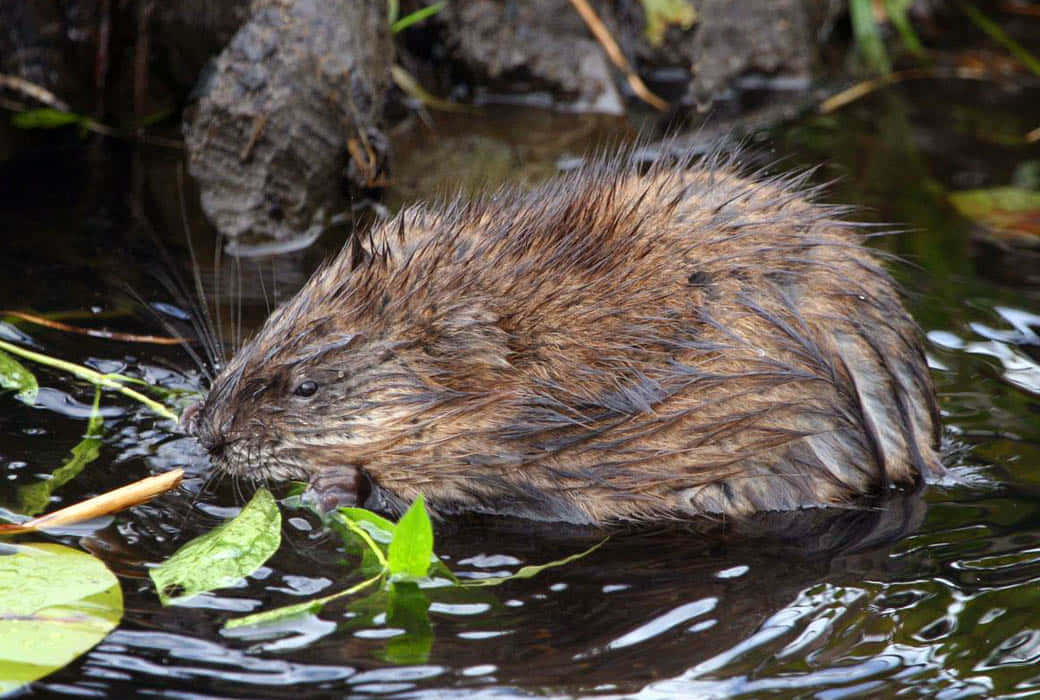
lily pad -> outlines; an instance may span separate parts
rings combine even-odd
[[[38,383],[34,375],[20,363],[7,353],[0,351],[0,388],[17,390],[16,399],[31,405],[35,402],[38,392]]]
[[[101,561],[79,550],[52,543],[12,546],[10,554],[0,555],[0,696],[63,667],[95,645],[117,626],[123,615],[123,600],[118,580]]]
[[[231,585],[256,571],[281,545],[281,514],[271,492],[261,488],[237,516],[204,535],[186,544],[167,560],[149,572],[163,605],[174,604],[198,594]]]

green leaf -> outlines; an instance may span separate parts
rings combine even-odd
[[[387,610],[387,626],[404,629],[405,634],[388,639],[383,654],[385,660],[398,665],[410,665],[423,664],[428,661],[434,640],[432,626],[428,617],[429,599],[415,582],[396,582],[391,585]]]
[[[872,0],[850,0],[849,7],[849,13],[857,46],[867,65],[871,70],[884,74],[889,73],[891,68],[881,35],[880,28],[873,14]]]
[[[201,593],[230,585],[256,571],[279,547],[281,538],[281,516],[277,504],[269,491],[260,489],[238,516],[222,524],[210,532],[186,544],[167,560],[149,572],[158,591],[162,605],[169,605]]]
[[[14,397],[30,405],[35,403],[38,392],[38,383],[34,375],[13,357],[0,349],[0,388],[19,391]]]
[[[908,15],[909,10],[914,0],[884,0],[885,13],[898,32],[907,50],[919,57],[925,55],[925,50],[913,28]]]
[[[122,593],[117,579],[98,559],[78,550],[52,543],[14,546],[14,554],[0,555],[0,696],[61,668],[102,640],[119,623],[123,613]]]
[[[94,400],[85,435],[77,445],[72,448],[72,456],[65,461],[63,465],[50,474],[50,478],[38,481],[19,487],[17,491],[17,508],[19,513],[30,516],[34,516],[46,510],[54,491],[75,478],[85,467],[96,459],[100,451],[103,420],[99,410],[101,390],[96,387]]]
[[[509,576],[469,580],[459,584],[463,587],[479,587],[496,586],[510,580],[532,578],[547,569],[562,566],[587,556],[602,546],[610,538],[608,537],[588,549],[562,559],[539,565],[529,565],[522,567],[514,574]]]
[[[951,193],[950,200],[962,215],[974,219],[980,219],[996,211],[1009,212],[1020,212],[1040,209],[1040,192],[1014,187],[996,187],[988,189],[968,190]]]
[[[50,108],[40,108],[19,113],[12,116],[12,124],[18,129],[48,129],[83,123],[87,119],[80,115]]]
[[[997,187],[995,188],[954,192],[949,195],[950,201],[960,214],[990,229],[997,237],[1012,242],[1019,239],[1024,245],[1035,245],[1040,239],[1040,192],[1014,187]]]
[[[446,4],[444,0],[420,9],[396,20],[396,11],[391,11],[391,33],[397,33],[413,25],[426,19],[442,10]]]
[[[665,33],[669,25],[679,25],[684,31],[690,29],[697,20],[697,12],[693,5],[687,0],[642,0],[646,21],[645,35],[652,46],[660,46],[663,41]]]
[[[425,508],[423,497],[421,493],[411,506],[399,520],[394,529],[394,535],[388,549],[388,567],[393,578],[423,578],[429,569],[433,552],[433,537],[432,526]]]

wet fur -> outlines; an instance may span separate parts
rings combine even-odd
[[[360,467],[374,487],[370,504],[395,512],[422,493],[439,514],[468,510],[585,523],[769,511],[848,502],[856,496],[943,473],[937,457],[938,411],[917,328],[900,303],[892,282],[842,209],[815,203],[804,174],[752,180],[724,156],[713,154],[693,162],[657,163],[642,173],[624,155],[601,159],[529,192],[508,189],[441,207],[415,205],[373,231],[366,246],[345,249],[272,316],[220,374],[192,426],[225,471],[269,478],[323,478],[353,490],[352,467]],[[318,382],[318,391],[309,399],[292,393],[304,381]]]

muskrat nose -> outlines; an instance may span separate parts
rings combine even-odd
[[[198,436],[198,418],[202,402],[197,402],[190,405],[183,410],[178,420],[177,429],[180,433],[191,436]]]

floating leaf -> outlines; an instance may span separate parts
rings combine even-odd
[[[690,29],[697,20],[697,12],[693,5],[687,0],[642,0],[646,19],[646,28],[645,33],[648,40],[653,46],[660,46],[663,41],[665,33],[669,25],[678,25],[683,31]]]
[[[8,693],[23,685],[61,668],[102,640],[119,622],[123,613],[122,593],[117,579],[100,560],[78,550],[52,543],[12,546],[13,554],[0,555],[0,695]]]
[[[950,201],[961,214],[991,229],[1005,239],[1017,240],[1027,245],[1040,245],[1040,192],[1014,187],[996,187],[996,188],[955,192],[949,195]]]
[[[30,405],[35,403],[38,392],[38,383],[34,375],[20,363],[7,353],[0,350],[0,388],[18,391],[14,397]]]
[[[420,494],[394,527],[394,535],[388,549],[388,563],[390,574],[394,577],[421,578],[426,576],[429,569],[433,552],[433,537],[432,526],[425,508],[423,496]]]
[[[23,112],[13,115],[11,124],[20,129],[48,129],[83,123],[87,119],[81,115],[50,108],[41,108]]]
[[[281,515],[273,496],[265,489],[261,489],[237,516],[180,548],[173,556],[149,572],[164,606],[201,593],[230,585],[256,571],[279,547],[281,538]]]

